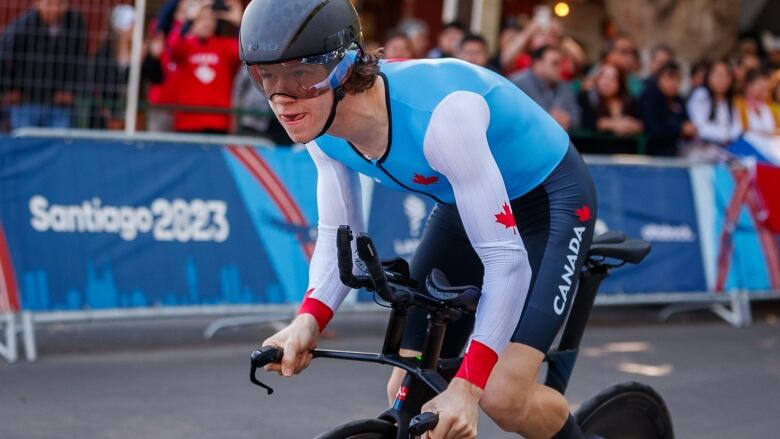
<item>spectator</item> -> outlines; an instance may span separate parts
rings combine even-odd
[[[656,87],[650,87],[645,90],[640,99],[641,112],[646,134],[648,138],[647,147],[647,154],[657,156],[677,156],[681,139],[693,139],[697,134],[696,128],[690,121],[684,103],[680,96],[681,72],[679,64],[674,61],[670,61],[659,69],[656,80]]]
[[[3,46],[0,52],[0,90],[3,94],[3,102],[8,106],[11,128],[33,127],[49,127],[66,128],[72,125],[73,107],[78,93],[83,91],[87,49],[87,31],[82,14],[68,8],[68,0],[35,0],[31,9],[6,27],[3,36]]]
[[[211,2],[200,5],[190,26],[183,27],[184,35],[174,41],[171,50],[173,60],[181,70],[179,87],[182,92],[178,94],[177,103],[181,105],[200,107],[211,107],[228,111],[231,107],[231,96],[234,78],[239,65],[237,37],[216,37],[217,21],[219,17],[239,26],[242,15],[242,9],[238,0],[225,0],[228,11],[215,11]],[[176,131],[226,134],[230,127],[230,117],[227,112],[219,114],[176,112],[174,124]]]
[[[767,53],[767,63],[769,67],[776,70],[780,70],[780,36],[773,35],[771,31],[765,31],[762,35],[763,46]]]
[[[772,106],[775,112],[780,114],[780,70],[776,70],[774,74],[772,75],[770,83]]]
[[[650,58],[648,66],[648,75],[646,80],[655,80],[660,69],[675,59],[675,51],[667,44],[660,43],[652,47],[650,54]]]
[[[760,48],[759,44],[757,40],[753,35],[749,34],[741,34],[737,44],[737,48],[739,56],[750,55],[758,57],[760,52]]]
[[[113,129],[118,130],[124,128],[124,103],[126,99],[128,74],[131,57],[132,34],[135,12],[134,7],[127,5],[118,5],[112,9],[110,25],[108,36],[101,45],[90,63],[90,77],[89,82],[93,88],[93,99],[95,99],[91,116],[90,127],[100,129]]]
[[[563,51],[565,37],[560,23],[556,20],[543,23],[535,19],[530,22],[521,32],[515,33],[513,37],[507,41],[501,52],[501,63],[503,71],[509,76],[527,69],[533,64],[532,53],[541,47],[548,46],[560,49],[563,55],[561,65],[560,74],[562,79],[568,81],[573,79],[576,71],[575,62],[570,53]]]
[[[638,97],[641,93],[644,87],[642,82],[637,73],[640,67],[639,60],[637,56],[638,52],[633,40],[626,34],[620,33],[612,40],[608,41],[603,51],[602,62],[611,64],[619,68],[626,81],[626,88],[630,96],[634,97]],[[599,70],[597,65],[595,72]]]
[[[710,64],[705,72],[705,80],[704,84],[694,89],[686,105],[688,113],[692,122],[697,128],[699,140],[708,145],[726,146],[732,139],[732,123],[734,112],[732,104],[734,97],[734,83],[732,74],[727,60],[720,60]]]
[[[735,101],[736,116],[735,127],[736,133],[752,132],[762,134],[780,134],[780,115],[770,105],[770,76],[768,71],[763,69],[755,69],[746,72],[744,80],[744,91]]]
[[[613,134],[617,138],[600,138],[596,140],[584,139],[576,144],[582,152],[608,153],[635,153],[637,145],[636,139],[628,139],[624,137],[641,134],[643,127],[637,105],[627,92],[625,79],[622,72],[618,67],[608,63],[604,63],[600,67],[594,79],[594,85],[592,89],[581,93],[578,97],[578,103],[582,112],[582,128],[589,130]]]
[[[691,93],[700,87],[705,86],[707,79],[707,75],[712,65],[708,59],[702,59],[697,61],[692,65],[691,69],[689,85],[689,89]]]
[[[494,68],[489,64],[490,59],[489,49],[486,41],[481,35],[469,34],[462,39],[460,46],[457,52],[457,58],[471,63],[480,66],[492,69]]]
[[[515,18],[510,16],[504,23],[499,35],[497,50],[491,59],[490,63],[496,71],[503,72],[504,70],[502,66],[502,55],[506,50],[510,44],[517,36],[520,32],[520,28],[517,26]]]
[[[178,77],[180,73],[175,62],[171,60],[171,46],[179,38],[182,27],[187,20],[187,10],[193,10],[198,5],[192,0],[168,0],[161,9],[150,30],[150,36],[142,66],[143,79],[149,82],[147,99],[152,106],[146,113],[146,128],[151,131],[173,131],[173,112],[167,109],[154,107],[174,104],[177,99],[176,95],[181,82]]]
[[[761,59],[748,48],[752,47],[747,43],[754,40],[746,39],[745,42],[745,52],[741,54],[737,57],[733,69],[735,80],[735,89],[739,92],[744,91],[745,80],[745,76],[748,71],[760,69],[761,65]]]
[[[411,41],[404,33],[391,33],[385,40],[383,45],[384,51],[384,57],[387,59],[409,59],[414,58],[414,49]]]
[[[272,111],[269,102],[254,88],[246,68],[239,68],[235,78],[232,96],[232,106],[241,111],[235,119],[236,126],[233,133],[244,135],[264,137],[276,145],[290,145],[294,143],[290,138]]]
[[[426,23],[418,19],[412,18],[406,18],[398,25],[398,30],[409,38],[412,43],[413,50],[415,58],[421,58],[425,56],[430,44],[430,32]]]
[[[430,50],[427,54],[427,58],[439,58],[454,57],[459,48],[462,40],[466,33],[466,27],[460,22],[454,21],[444,25],[437,38],[437,47]]]
[[[573,93],[568,84],[561,79],[561,64],[563,56],[560,49],[552,46],[543,46],[532,53],[533,64],[531,68],[513,75],[510,79],[530,97],[550,114],[564,129],[569,130],[579,126],[580,112]]]

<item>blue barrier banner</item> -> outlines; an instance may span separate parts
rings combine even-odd
[[[652,251],[640,265],[627,265],[616,271],[604,282],[601,291],[605,293],[676,292],[696,292],[707,291],[707,285],[693,191],[689,170],[685,168],[627,165],[589,165],[596,185],[599,202],[599,219],[596,232],[601,233],[608,230],[622,230],[630,237],[643,239],[651,243]]]
[[[241,146],[194,146],[169,143],[131,143],[115,141],[0,138],[0,233],[5,235],[24,310],[64,310],[214,304],[282,303],[299,301],[306,288],[308,260],[312,253],[315,233],[310,225],[316,224],[316,171],[306,151],[283,149],[263,149]]]
[[[233,145],[213,146],[171,143],[0,137],[0,308],[39,310],[70,310],[220,304],[298,303],[307,287],[308,265],[316,237],[316,169],[304,149],[272,149]],[[677,167],[593,164],[591,168],[599,195],[598,233],[615,229],[651,242],[654,250],[640,266],[627,265],[608,278],[602,289],[607,294],[626,293],[708,291],[690,170]],[[410,259],[420,240],[427,219],[435,203],[424,196],[393,191],[371,183],[363,188],[367,194],[368,229],[384,258],[399,256]],[[763,288],[767,278],[754,237],[742,242],[743,221],[735,237],[737,249],[728,286]],[[732,184],[726,171],[715,172],[713,213],[720,216]],[[706,236],[715,236],[708,226]]]
[[[627,266],[615,271],[602,287],[603,293],[700,292],[707,289],[692,187],[688,170],[684,168],[665,168],[653,166],[591,165],[591,169],[596,183],[599,202],[599,220],[596,233],[602,233],[608,230],[623,230],[630,237],[644,239],[651,242],[653,250],[640,266]],[[370,212],[369,231],[377,242],[378,250],[383,257],[409,257],[419,241],[422,226],[435,203],[426,197],[395,192],[375,185]]]
[[[410,261],[420,241],[427,219],[436,203],[429,197],[417,194],[395,191],[374,183],[371,190],[372,194],[368,218],[368,232],[376,244],[379,255],[384,259],[400,257]],[[361,291],[357,299],[363,301],[372,300],[373,296],[365,291]]]
[[[433,200],[426,196],[395,191],[379,185],[373,185],[372,197],[368,223],[368,232],[377,245],[377,250],[382,258],[390,258],[398,256],[410,260],[420,241],[427,219],[435,204]]]
[[[749,213],[747,205],[743,203],[731,236],[732,248],[729,268],[724,287],[726,291],[734,289],[765,290],[770,288],[770,278],[767,263],[753,219]],[[720,252],[721,237],[725,223],[726,211],[734,196],[735,182],[730,169],[723,164],[715,167],[714,175],[715,197],[714,203],[716,212],[715,231],[713,235],[716,241],[713,246]],[[718,272],[725,268],[718,266]]]

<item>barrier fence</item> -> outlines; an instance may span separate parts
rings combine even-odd
[[[129,137],[115,134],[68,131],[54,132],[28,130],[16,137],[0,137],[0,313],[32,312],[32,321],[40,322],[95,318],[269,312],[277,315],[291,312],[306,290],[308,263],[316,236],[316,169],[303,147],[281,148],[253,145],[254,139],[145,134]],[[643,264],[618,270],[604,284],[597,303],[666,303],[731,301],[736,295],[715,294],[720,233],[735,184],[728,169],[720,166],[688,165],[681,161],[619,156],[587,158],[599,193],[598,233],[622,229],[630,236],[649,240],[654,248]],[[434,202],[422,196],[391,191],[363,179],[364,215],[382,257],[411,256],[419,240]],[[766,298],[771,280],[751,216],[744,211],[735,224],[732,240],[732,263],[722,275],[726,290]],[[747,323],[743,302],[733,323]],[[27,341],[34,352],[34,341],[29,334]],[[14,328],[12,316],[4,326]],[[12,337],[6,334],[6,351]]]

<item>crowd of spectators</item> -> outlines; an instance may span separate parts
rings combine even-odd
[[[424,22],[413,18],[404,19],[379,42],[366,42],[368,48],[382,48],[387,59],[456,57],[507,77],[547,111],[571,135],[577,148],[588,153],[643,153],[659,156],[717,157],[722,148],[749,131],[769,136],[780,135],[780,39],[767,34],[762,40],[742,39],[728,58],[702,59],[689,66],[679,61],[672,46],[659,44],[649,49],[644,60],[636,42],[626,33],[607,35],[598,61],[590,64],[582,47],[566,33],[560,22],[548,16],[536,16],[520,26],[515,21],[504,26],[493,52],[483,36],[472,34],[461,22],[446,23],[435,37]],[[239,61],[237,36],[243,10],[242,0],[168,0],[145,31],[142,71],[146,130],[202,133],[234,133],[265,137],[278,144],[291,143],[263,98],[254,89]],[[29,126],[68,127],[75,123],[79,101],[87,97],[86,124],[93,128],[122,129],[134,12],[131,6],[121,5],[112,9],[108,27],[96,49],[88,49],[88,31],[82,14],[68,7],[67,0],[34,0],[32,8],[5,27],[0,55],[0,89],[8,129]]]
[[[618,33],[606,39],[599,61],[589,65],[582,48],[565,33],[559,22],[548,18],[544,21],[534,19],[522,27],[509,25],[502,30],[496,52],[491,54],[483,37],[471,34],[459,23],[446,23],[436,40],[436,47],[425,55],[429,58],[452,56],[485,67],[507,77],[547,111],[570,134],[581,151],[589,153],[643,153],[656,156],[682,156],[707,160],[722,157],[722,149],[747,132],[757,132],[767,136],[780,135],[780,38],[765,36],[763,46],[747,37],[740,42],[732,56],[721,59],[702,59],[685,68],[670,45],[658,44],[649,49],[644,66],[639,48],[628,34]],[[383,43],[389,58],[415,57],[413,39],[429,34],[416,19],[402,23]]]

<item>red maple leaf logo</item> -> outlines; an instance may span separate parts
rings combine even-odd
[[[587,222],[591,217],[591,212],[589,206],[585,205],[583,205],[583,206],[575,211],[575,213],[577,216],[580,222]]]
[[[417,184],[423,185],[427,186],[436,183],[439,179],[436,175],[428,177],[415,173],[412,181]]]
[[[495,214],[496,222],[505,226],[505,228],[512,228],[516,227],[516,222],[514,217],[508,204],[505,202],[503,206],[503,210],[499,213]]]

